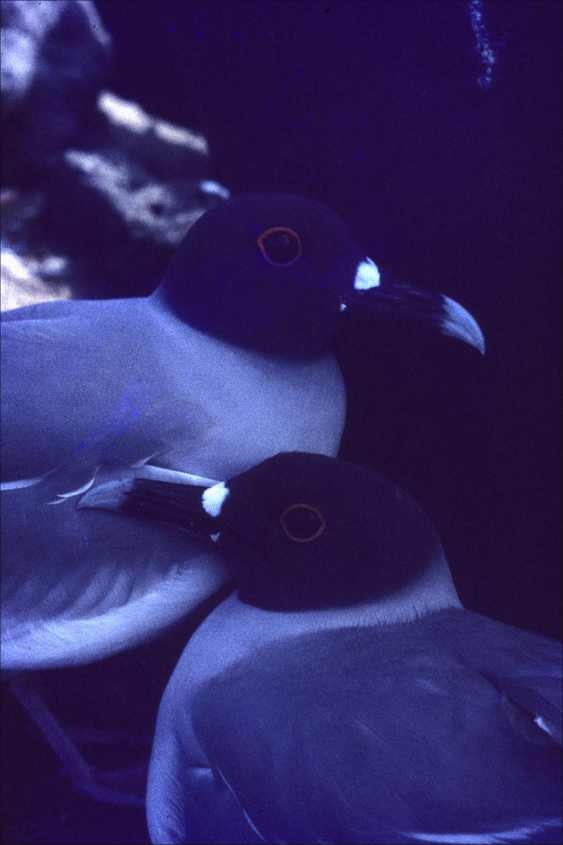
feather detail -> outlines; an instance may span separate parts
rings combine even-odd
[[[202,493],[207,487],[185,483],[175,483],[140,477],[126,479],[122,478],[99,485],[82,497],[77,505],[78,509],[95,509],[108,510],[125,515],[169,523],[199,536],[209,537],[217,529],[216,520],[204,510],[202,504]]]

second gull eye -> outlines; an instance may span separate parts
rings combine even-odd
[[[297,503],[286,508],[282,513],[280,517],[280,524],[287,537],[294,542],[304,543],[313,541],[324,533],[326,526],[326,521],[323,515],[319,509],[313,506],[303,503]]]
[[[302,246],[299,234],[291,228],[278,226],[267,229],[257,239],[258,248],[263,256],[268,262],[277,266],[288,266],[292,264],[300,258],[302,254]]]

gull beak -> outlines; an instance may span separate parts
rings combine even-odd
[[[358,263],[353,290],[342,303],[341,310],[346,311],[375,320],[407,320],[428,326],[431,330],[462,342],[478,350],[481,354],[485,354],[485,340],[481,328],[469,311],[453,299],[443,294],[417,288],[411,285],[386,282],[376,264],[368,257]]]
[[[149,466],[127,471],[118,477],[94,486],[83,495],[77,504],[77,510],[88,509],[111,511],[118,514],[171,524],[196,536],[210,539],[216,542],[219,537],[221,508],[229,493],[229,488],[222,482],[184,472]]]

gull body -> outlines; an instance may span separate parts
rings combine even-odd
[[[167,686],[160,707],[149,772],[148,825],[153,843],[219,842],[330,843],[509,842],[556,843],[561,835],[561,644],[466,610],[459,601],[441,542],[427,516],[406,491],[376,473],[320,455],[292,453],[274,457],[234,478],[201,491],[198,501],[186,486],[149,480],[133,480],[116,496],[111,484],[86,492],[79,507],[112,507],[138,520],[166,520],[169,524],[199,526],[216,540],[236,580],[238,591],[216,607],[190,639]]]

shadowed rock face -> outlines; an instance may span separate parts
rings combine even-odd
[[[2,310],[51,299],[132,295],[150,292],[172,252],[195,220],[210,206],[228,196],[228,191],[206,179],[209,152],[203,136],[149,115],[139,106],[102,89],[108,71],[110,42],[92,3],[47,3],[9,2],[3,5],[2,111],[5,116],[5,183],[11,186],[2,192],[3,239],[2,244]]]
[[[2,249],[2,310],[51,299],[120,297],[151,293],[164,267],[187,231],[203,212],[229,195],[218,183],[203,179],[207,159],[205,152],[188,150],[189,163],[182,178],[162,178],[158,171],[159,160],[166,171],[168,143],[160,140],[160,154],[153,143],[151,170],[129,145],[127,153],[117,145],[107,146],[103,135],[88,148],[64,150],[38,180],[33,190],[12,188],[2,193],[3,234]],[[22,265],[19,271],[15,267],[16,260]]]
[[[207,179],[209,149],[203,136],[149,114],[136,104],[122,99],[103,88],[109,73],[111,41],[92,2],[33,3],[17,0],[2,4],[2,103],[4,154],[4,184],[10,187],[2,192],[2,310],[51,299],[112,297],[152,292],[164,266],[191,225],[206,209],[228,196],[226,189]]]
[[[97,92],[109,70],[110,40],[92,2],[29,3],[12,0],[2,4],[2,114],[8,118],[4,126],[9,147],[17,138],[22,163],[28,160],[37,165],[45,161],[62,149],[79,128],[81,119],[94,107]]]

